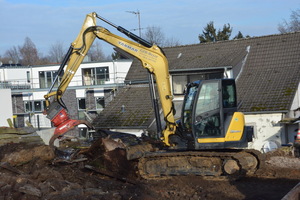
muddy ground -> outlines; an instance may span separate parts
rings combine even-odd
[[[173,177],[165,180],[143,180],[136,175],[131,164],[122,165],[119,163],[114,163],[111,170],[114,171],[118,164],[121,169],[117,175],[107,171],[98,170],[95,166],[95,161],[104,158],[96,155],[98,150],[83,150],[84,154],[78,156],[74,163],[68,163],[55,160],[50,148],[43,145],[38,145],[20,144],[10,144],[0,147],[0,158],[1,162],[0,171],[0,200],[13,199],[19,200],[24,199],[32,200],[39,199],[47,200],[89,199],[93,200],[100,199],[143,199],[147,200],[170,199],[205,199],[209,200],[222,199],[244,199],[263,200],[280,199],[286,195],[300,180],[300,166],[298,158],[293,158],[289,152],[285,150],[267,154],[262,168],[256,172],[253,177],[247,177],[236,180],[208,180],[198,176]]]

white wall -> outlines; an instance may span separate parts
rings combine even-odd
[[[282,118],[282,114],[280,113],[276,113],[272,114],[257,114],[245,115],[246,126],[247,125],[254,126],[254,138],[253,142],[249,143],[249,148],[257,149],[262,151],[264,147],[265,144],[269,142],[276,143],[278,147],[280,147],[282,143],[283,140],[284,142],[284,131],[283,126],[282,126],[278,123]]]
[[[27,80],[27,71],[31,71],[30,70],[29,68],[24,68],[18,67],[20,68],[14,67],[10,68],[6,68],[1,70],[2,74],[1,72],[0,80],[3,81],[8,81],[8,86],[17,87],[22,86],[22,88],[26,87],[28,88],[30,87],[30,83]]]
[[[115,74],[115,81],[116,83],[120,83],[124,81],[127,74],[132,63],[132,60],[119,60],[121,61],[116,60],[118,61],[113,61],[113,69],[114,67],[113,71],[117,72]]]
[[[294,98],[290,111],[291,110],[295,112],[290,112],[289,114],[291,115],[288,117],[294,118],[298,118],[300,115],[300,110],[299,112],[300,104],[300,82],[298,85],[297,91]]]
[[[0,112],[1,110],[0,119],[0,126],[8,126],[7,120],[9,117],[12,121],[13,113],[12,108],[11,91],[10,89],[0,89],[1,98],[0,99]]]
[[[9,68],[9,70],[6,70],[6,78],[5,76],[6,81],[21,81],[23,83],[27,82],[27,71],[31,71],[30,70],[29,68],[23,68],[19,67],[21,68]]]

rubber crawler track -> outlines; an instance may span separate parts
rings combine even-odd
[[[240,150],[236,151],[232,150],[232,151],[196,151],[168,152],[164,151],[149,153],[144,156],[145,157],[139,159],[138,166],[138,171],[142,178],[147,179],[158,179],[167,178],[172,176],[185,175],[198,175],[206,177],[210,179],[226,179],[230,178],[235,179],[245,175],[254,173],[258,169],[259,165],[259,158],[260,152],[256,151],[246,150]],[[224,164],[229,160],[234,160],[238,164],[239,170],[235,173],[229,175],[223,170]]]

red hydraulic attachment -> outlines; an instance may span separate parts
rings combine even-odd
[[[88,121],[84,120],[78,120],[70,119],[69,116],[64,108],[61,108],[57,114],[51,119],[51,121],[56,128],[53,135],[50,140],[49,143],[50,146],[54,146],[54,140],[60,137],[67,132],[73,129],[78,125],[81,124],[85,124],[90,130],[92,127],[92,126]]]

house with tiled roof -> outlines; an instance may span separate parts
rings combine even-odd
[[[171,77],[171,85],[178,116],[180,116],[180,106],[183,99],[183,92],[185,84],[196,80],[222,78],[235,78],[236,82],[239,105],[239,110],[245,114],[246,124],[253,127],[254,133],[254,139],[249,147],[261,150],[270,146],[279,146],[293,141],[298,129],[298,124],[293,123],[295,119],[299,118],[300,98],[299,84],[300,80],[300,32],[272,35],[242,39],[173,47],[163,49],[169,62],[169,70]],[[148,72],[142,66],[138,60],[134,60],[128,73],[126,79],[126,85],[113,101],[106,107],[94,121],[95,128],[104,129],[108,129],[139,133],[155,131],[154,114],[149,93],[148,80]]]

